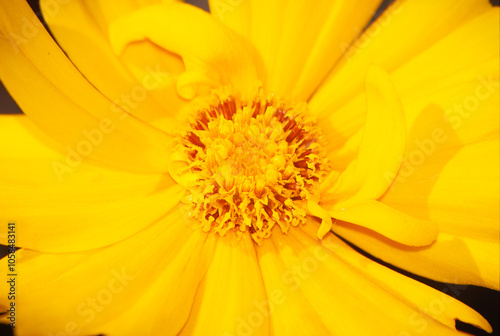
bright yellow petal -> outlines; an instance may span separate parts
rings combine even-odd
[[[382,202],[399,211],[419,219],[435,223],[443,234],[429,247],[416,249],[402,246],[359,227],[348,226],[349,231],[341,226],[334,229],[377,256],[411,271],[437,280],[480,285],[498,289],[498,169],[498,129],[499,125],[498,86],[499,67],[498,58],[500,40],[498,34],[499,12],[497,7],[473,19],[393,72],[391,77],[401,96],[407,117],[408,141],[402,165],[389,192],[382,198]],[[363,121],[354,122],[364,105],[364,98],[359,96],[341,109],[347,122],[343,124],[339,118],[335,121],[339,127],[337,134],[353,134]],[[360,138],[361,131],[354,138],[340,146],[335,154],[342,154],[341,159],[347,162]],[[465,145],[472,146],[461,149]]]
[[[266,296],[255,251],[256,246],[249,235],[245,233],[239,241],[231,237],[220,238],[216,246],[212,261],[204,279],[198,288],[195,301],[188,321],[179,335],[234,335],[243,334],[268,335],[269,329],[269,313],[265,307],[263,313],[257,305],[266,301]]]
[[[250,6],[241,6],[226,15],[230,19],[228,24],[232,26],[233,12],[238,12],[239,17],[243,16],[252,19],[249,37],[256,46],[263,57],[268,73],[267,90],[279,96],[290,96],[298,100],[306,100],[325,77],[329,69],[338,61],[343,51],[354,39],[369,21],[380,1],[359,2],[353,1],[317,1],[313,2],[301,1],[285,2],[253,1]],[[312,21],[306,18],[315,18]],[[344,27],[353,27],[348,30]],[[244,10],[246,15],[241,14]]]
[[[411,0],[409,1],[397,1],[360,36],[350,49],[346,51],[342,60],[336,66],[322,86],[310,101],[311,109],[320,113],[330,114],[354,97],[356,93],[361,91],[365,72],[372,63],[379,64],[390,73],[395,69],[425,50],[457,28],[465,24],[471,19],[484,12],[491,6],[488,1],[466,0],[449,0],[436,2],[431,0]],[[460,55],[453,51],[450,60]],[[346,116],[349,121],[357,116]],[[468,41],[463,40],[464,44]]]
[[[500,198],[500,183],[499,144],[497,140],[481,142],[461,148],[438,150],[431,156],[427,157],[424,165],[415,167],[410,161],[406,160],[399,175],[389,191],[380,201],[384,203],[412,215],[438,223],[440,231],[482,240],[498,242],[499,238]]]
[[[0,78],[22,109],[44,132],[83,156],[95,159],[111,166],[133,171],[148,172],[163,172],[168,162],[168,154],[171,147],[171,138],[129,115],[101,94],[84,78],[52,40],[28,5],[22,1],[1,2],[0,9],[0,33],[5,38],[0,38],[0,56],[2,63],[0,70]],[[34,31],[30,35],[26,35],[26,22],[32,22]]]
[[[500,39],[498,27],[500,23],[498,6],[469,21],[421,53],[391,72],[391,78],[401,98],[405,111],[409,136],[412,144],[420,134],[415,134],[420,126],[426,129],[451,127],[457,134],[457,140],[464,142],[476,141],[491,132],[499,123],[499,113],[492,113],[498,111],[499,89],[499,61]],[[361,93],[342,107],[332,110],[325,110],[325,122],[335,131],[337,147],[341,145],[360,129],[364,121],[365,94]],[[449,135],[447,144],[454,145],[450,140]],[[332,91],[330,97],[338,97]],[[316,112],[314,104],[310,108]]]
[[[318,22],[316,16],[310,16],[316,18],[312,21],[302,19],[307,25],[314,24],[320,27],[319,35],[313,37],[314,43],[308,51],[308,46],[295,45],[290,53],[295,56],[297,49],[306,51],[306,60],[300,67],[301,70],[298,77],[293,79],[294,85],[293,90],[291,95],[300,99],[308,100],[325,78],[329,70],[335,65],[371,19],[380,3],[378,0],[362,1],[343,0],[333,2],[333,7],[329,10],[327,19],[323,22]],[[302,31],[297,39],[303,43],[310,38],[309,36],[303,37]]]
[[[276,13],[282,13],[283,9],[286,5],[288,1],[282,0],[273,1],[261,0],[250,1],[250,13],[254,13],[256,14],[251,14],[253,22],[257,22],[257,24],[252,24],[250,28],[250,40],[255,46],[262,58],[264,64],[266,77],[264,83],[267,88],[267,78],[269,77],[269,73],[275,66],[278,50],[283,28],[283,16]],[[258,16],[258,20],[252,16],[254,15]]]
[[[22,249],[16,252],[16,267],[19,274],[16,285],[18,289],[29,289],[30,295],[20,295],[16,297],[17,311],[16,331],[18,335],[35,336],[79,331],[83,335],[95,335],[100,334],[129,336],[145,334],[159,334],[176,335],[188,316],[197,287],[204,275],[213,253],[213,242],[205,240],[208,235],[192,230],[179,212],[173,211],[161,221],[132,237],[112,246],[82,253],[60,254],[47,254]],[[170,321],[159,332],[158,321]],[[3,307],[8,303],[6,295],[0,299]],[[6,291],[7,281],[2,281],[0,289]],[[5,257],[0,264],[6,268],[7,262]]]
[[[437,236],[438,232],[438,226],[434,223],[416,218],[377,201],[372,200],[362,202],[344,209],[334,210],[328,211],[332,218],[349,222],[365,227],[399,243],[411,246],[423,246],[431,244]],[[334,232],[336,228],[335,224],[332,228]]]
[[[330,191],[331,195],[325,195],[327,199],[333,198],[335,202],[333,206],[334,210],[344,209],[363,201],[378,199],[387,189],[393,180],[387,176],[395,176],[400,166],[405,147],[406,132],[405,128],[404,113],[398,96],[387,74],[383,69],[373,66],[368,72],[366,81],[367,103],[367,114],[366,123],[357,159],[350,164]]]
[[[260,302],[256,302],[257,312],[263,314],[269,311],[271,315],[270,334],[284,336],[288,335],[292,336],[299,335],[329,335],[329,330],[322,320],[315,307],[307,299],[293,282],[291,275],[291,271],[278,255],[279,250],[273,243],[273,238],[264,240],[263,245],[257,249],[259,264],[267,294],[267,300]],[[298,323],[291,323],[291,321],[301,321]],[[280,231],[274,233],[281,235]]]
[[[481,286],[499,290],[499,259],[500,251],[498,242],[491,242],[444,233],[440,233],[434,243],[430,246],[417,248],[398,244],[361,227],[347,223],[338,224],[333,231],[366,251],[389,263],[417,274],[439,281],[451,283]]]
[[[61,148],[61,152],[50,147],[56,143],[41,132],[23,115],[13,115],[0,117],[0,220],[6,223],[13,221],[17,226],[17,246],[45,252],[61,252],[87,250],[108,245],[126,238],[150,225],[178,203],[182,195],[182,190],[168,175],[127,173],[105,168],[86,162],[79,162],[75,156]],[[0,242],[6,245],[7,239],[6,226],[0,232]]]
[[[183,59],[187,71],[180,76],[177,85],[178,92],[183,97],[189,99],[194,97],[198,91],[198,86],[214,87],[224,85],[231,85],[245,97],[248,97],[255,92],[257,78],[257,70],[251,52],[240,38],[223,25],[215,20],[208,14],[200,9],[185,4],[170,4],[145,7],[112,23],[110,30],[110,39],[115,52],[120,53],[129,43],[143,40],[147,38],[161,47],[180,55]],[[178,27],[189,27],[183,30]]]
[[[275,287],[266,287],[268,294],[274,290],[276,298],[275,312],[286,308],[288,297],[284,293],[292,293],[292,300],[297,301],[296,296],[305,304],[296,308],[303,316],[312,317],[300,319],[301,329],[306,330],[328,330],[325,334],[340,335],[397,335],[402,332],[415,333],[426,335],[460,335],[455,329],[454,318],[480,326],[488,331],[492,329],[483,318],[472,310],[456,300],[418,282],[378,265],[355,252],[330,232],[323,241],[316,238],[317,225],[311,220],[306,226],[289,231],[287,236],[273,235],[271,239],[275,249],[268,247],[267,251],[276,253],[259,254],[261,264],[281,263],[285,266],[274,270],[267,267],[262,268],[266,286],[271,283],[270,279],[274,278]],[[439,315],[428,311],[428,307],[437,301],[447,303]],[[279,327],[286,322],[285,315],[276,312],[272,317]],[[425,328],[415,321],[425,322]],[[408,291],[412,291],[410,295],[404,295]],[[400,285],[400,289],[392,288]]]
[[[421,314],[425,314],[452,329],[455,329],[455,320],[458,319],[462,321],[479,327],[491,333],[491,327],[485,319],[469,307],[453,298],[431,288],[426,285],[400,274],[368,259],[352,249],[330,232],[321,242],[324,247],[334,254],[338,254],[343,261],[356,269],[367,278],[384,290],[414,309]],[[315,226],[305,226],[304,231],[313,239],[317,239],[314,235]],[[420,315],[413,313],[413,317]]]
[[[222,0],[209,0],[210,13],[219,20],[239,34],[248,38],[250,37],[250,30],[252,18],[251,11],[251,1],[237,0],[232,0],[228,1]]]
[[[191,314],[192,305],[199,285],[209,266],[217,239],[214,235],[206,235],[203,231],[194,232],[187,242],[183,240],[181,249],[176,254],[160,255],[161,259],[167,256],[169,264],[163,266],[162,274],[152,283],[147,286],[147,291],[130,306],[124,314],[110,318],[100,330],[113,330],[118,335],[178,335],[184,327]],[[140,322],[137,317],[145,313],[148,312],[148,316]]]
[[[85,7],[101,29],[103,34],[107,34],[110,24],[117,19],[134,11],[142,7],[158,4],[164,2],[173,2],[178,0],[81,0]]]
[[[323,193],[321,201],[322,206],[327,209],[331,217],[357,224],[375,231],[395,241],[412,246],[421,246],[430,244],[437,237],[438,229],[436,225],[428,221],[423,221],[391,208],[375,200],[381,197],[392,182],[399,169],[404,151],[406,134],[404,116],[401,104],[388,76],[382,69],[372,66],[367,75],[367,119],[357,159],[352,162],[340,176],[332,188]]]
[[[500,108],[499,104],[500,46],[500,10],[496,6],[448,36],[437,44],[395,71],[391,76],[401,95],[405,108],[410,135],[409,143],[425,142],[424,138],[430,135],[432,141],[441,140],[437,145],[450,147],[487,139],[498,135]],[[436,135],[431,133],[442,133],[439,139],[432,139]]]
[[[134,46],[134,54],[141,54],[126,62],[122,62],[111,49],[108,39],[108,34],[101,31],[88,9],[82,1],[72,1],[54,8],[54,1],[48,0],[42,0],[40,4],[45,19],[60,45],[71,60],[83,75],[102,93],[121,108],[142,120],[164,130],[172,132],[176,126],[174,117],[182,104],[181,98],[176,95],[176,79],[179,73],[183,71],[182,61],[178,56],[145,43]],[[168,97],[168,104],[163,100],[164,96]],[[122,3],[126,7],[126,1]]]
[[[500,167],[498,155],[499,149],[498,140],[471,145],[459,150],[438,151],[435,156],[427,158],[423,166],[412,170],[404,168],[390,190],[380,201],[406,214],[432,222],[439,226],[440,233],[435,243],[430,246],[417,249],[403,246],[387,240],[371,232],[344,224],[335,226],[334,231],[344,236],[357,245],[384,260],[415,273],[440,281],[464,284],[472,284],[499,289],[500,250],[499,243],[499,175]]]

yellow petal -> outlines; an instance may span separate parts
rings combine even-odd
[[[290,44],[289,56],[297,57],[299,55],[306,58],[301,60],[301,65],[297,68],[300,69],[298,76],[293,78],[293,90],[291,95],[300,99],[308,100],[317,89],[326,76],[330,69],[335,65],[371,19],[380,3],[378,0],[362,1],[343,0],[332,2],[332,6],[327,12],[327,18],[323,21],[319,21],[317,16],[309,16],[316,18],[312,22],[309,20],[299,19],[298,21],[307,24],[308,28],[312,24],[319,29],[316,35],[309,35],[309,30],[306,30],[306,36],[304,36],[304,31],[300,31],[296,39],[300,41],[302,45]],[[308,1],[309,7],[317,7],[316,3],[313,4]],[[297,53],[297,49],[305,51],[305,55]],[[282,61],[289,66],[288,60]],[[304,13],[302,17],[307,17],[308,14]],[[305,41],[313,41],[312,45]],[[286,82],[286,77],[281,79]],[[290,67],[287,72],[291,72]],[[292,73],[296,75],[294,70]],[[289,33],[287,30],[287,37]]]
[[[498,242],[490,242],[477,239],[444,233],[440,233],[434,243],[428,247],[418,248],[398,244],[381,236],[376,235],[371,231],[358,226],[346,223],[338,224],[333,231],[371,254],[383,260],[401,268],[437,281],[459,284],[474,285],[500,290],[498,268],[500,251]]]
[[[172,132],[176,126],[174,117],[182,102],[176,93],[175,81],[177,76],[183,69],[182,61],[178,56],[154,47],[149,43],[136,44],[127,55],[126,61],[122,62],[111,49],[106,32],[101,31],[90,11],[83,1],[72,1],[60,6],[52,0],[42,0],[40,4],[45,19],[58,42],[68,56],[82,74],[102,93],[121,108],[142,120],[164,130]],[[121,5],[128,8],[129,3],[125,0]],[[164,96],[168,97],[168,104],[163,101]],[[97,2],[89,7],[97,7]],[[130,11],[136,7],[129,7]]]
[[[455,320],[458,319],[464,322],[472,324],[491,333],[491,327],[485,319],[469,307],[453,298],[421,283],[398,273],[368,259],[352,249],[330,232],[321,242],[324,247],[334,254],[339,255],[342,260],[356,269],[366,277],[386,291],[417,311],[421,314],[425,314],[452,329],[455,329]],[[312,238],[315,239],[313,226],[303,226],[304,231]],[[449,288],[443,287],[442,292],[449,292]],[[413,317],[420,315],[413,313]]]
[[[498,94],[500,36],[497,28],[500,23],[498,8],[492,8],[464,24],[421,53],[405,63],[391,73],[391,78],[401,98],[405,111],[410,142],[415,141],[421,134],[413,134],[423,127],[426,129],[452,127],[457,139],[464,142],[476,141],[491,132],[498,124],[499,113],[492,113],[498,110],[499,92]],[[365,99],[363,92],[338,109],[324,112],[329,116],[324,120],[335,131],[337,147],[341,145],[362,127]],[[447,144],[456,145],[452,140],[449,135]],[[314,110],[314,105],[309,106]]]
[[[161,221],[132,237],[112,246],[82,253],[54,254],[41,253],[22,249],[16,252],[16,267],[20,275],[17,279],[16,286],[30,291],[31,295],[20,295],[16,297],[17,310],[16,334],[33,336],[73,332],[78,332],[83,335],[112,334],[119,335],[158,334],[176,335],[188,316],[197,287],[204,275],[213,253],[213,242],[205,241],[207,235],[192,230],[179,212],[173,211]],[[0,290],[6,290],[7,282],[2,280]],[[0,302],[3,307],[8,303],[6,295]],[[7,262],[5,257],[0,264],[6,268]],[[168,321],[167,325],[158,325],[158,321]],[[65,295],[54,295],[58,291]]]
[[[219,20],[239,34],[248,38],[250,37],[250,30],[252,18],[251,13],[251,1],[233,0],[228,1],[224,0],[209,0],[210,13]]]
[[[326,0],[312,3],[305,1],[286,2],[284,6],[280,7],[275,15],[277,22],[281,21],[282,29],[279,39],[272,35],[265,36],[266,39],[273,39],[277,45],[276,54],[273,66],[269,67],[268,86],[269,90],[281,96],[290,96],[295,90],[293,97],[298,100],[304,100],[314,91],[319,83],[326,75],[328,70],[340,57],[342,50],[339,45],[343,42],[349,44],[355,38],[358,33],[355,29],[344,29],[347,27],[364,26],[369,20],[377,5],[376,1],[364,2],[362,6],[352,1],[340,1],[334,2]],[[301,82],[297,83],[302,73],[304,77]],[[316,63],[315,67],[310,64],[306,66],[308,62]],[[314,20],[303,19],[314,17]],[[312,81],[310,77],[316,77]],[[299,87],[295,88],[296,83]]]
[[[428,157],[424,165],[413,170],[403,169],[390,190],[380,201],[406,214],[430,221],[439,226],[440,233],[433,244],[424,248],[410,248],[395,243],[362,229],[348,225],[337,225],[333,230],[367,251],[386,261],[420,275],[440,281],[464,284],[472,284],[499,289],[499,266],[500,262],[499,243],[499,174],[500,168],[498,156],[499,149],[498,140],[469,145],[461,150],[436,151],[436,156]]]
[[[424,136],[431,136],[432,141],[445,139],[436,145],[453,146],[484,140],[498,133],[500,109],[499,104],[499,87],[500,65],[498,61],[500,52],[500,33],[497,28],[500,24],[500,12],[497,6],[476,18],[394,72],[391,77],[398,88],[406,111],[408,128],[411,136],[409,143],[425,142]],[[433,134],[425,134],[431,130],[443,133],[440,139],[432,139]]]
[[[435,239],[438,233],[438,226],[434,223],[416,218],[377,201],[370,200],[342,209],[329,211],[330,215],[336,219],[345,221],[359,225],[374,231],[390,239],[405,245],[414,246],[423,246],[431,244]],[[335,225],[331,228],[335,231]]]
[[[498,123],[499,111],[498,101],[499,45],[498,27],[499,15],[497,7],[470,21],[394,72],[392,77],[399,88],[408,118],[409,136],[402,166],[390,190],[381,200],[391,207],[411,216],[436,223],[442,233],[431,246],[420,249],[405,247],[378,236],[374,237],[373,232],[349,225],[348,230],[339,225],[335,230],[378,257],[418,274],[442,281],[470,284],[498,288],[498,194]],[[357,109],[354,104],[344,110],[350,119]],[[362,106],[360,99],[356,99],[356,105]]]
[[[162,108],[154,111],[155,115],[148,122],[164,130],[175,130],[179,122],[183,122],[183,109],[187,106],[187,101],[181,98],[177,91],[179,77],[185,70],[184,64],[181,57],[164,49],[159,47],[149,40],[129,44],[120,57],[123,63],[137,81],[143,85],[148,91],[148,97],[157,102]],[[144,108],[144,112],[137,112],[139,116],[152,113]],[[112,56],[117,57],[114,51]]]
[[[287,336],[304,335],[329,335],[329,330],[322,321],[321,316],[317,311],[316,307],[311,304],[299,289],[301,287],[294,285],[291,271],[279,256],[277,247],[273,243],[273,238],[264,240],[263,244],[257,250],[259,264],[267,295],[267,300],[256,302],[256,307],[261,314],[269,311],[271,315],[270,334],[275,335]],[[280,236],[280,232],[274,232]]]
[[[107,34],[109,26],[113,21],[142,7],[163,3],[178,1],[179,0],[106,0],[79,0],[84,3],[86,9],[91,15],[94,21],[97,23],[103,34]]]
[[[395,69],[428,48],[448,34],[491,7],[488,1],[466,0],[459,1],[449,0],[436,2],[431,0],[412,0],[408,1],[397,1],[362,34],[350,49],[346,51],[342,60],[338,63],[310,102],[311,110],[328,114],[332,113],[351,99],[357,93],[361,91],[365,72],[372,63],[379,64],[390,73]],[[355,116],[345,116],[350,120],[356,118]],[[460,56],[452,51],[454,57]]]
[[[219,85],[231,85],[246,97],[254,92],[257,79],[257,72],[251,52],[239,37],[214,19],[208,14],[200,9],[185,4],[172,4],[145,7],[113,22],[110,28],[110,39],[115,52],[120,53],[127,44],[148,38],[157,45],[181,56],[186,68],[186,73],[180,76],[179,81],[184,81],[184,85],[178,88],[178,93],[189,99],[198,91],[197,85],[206,85],[213,86],[213,82]],[[190,80],[186,80],[183,76],[190,76]],[[178,27],[187,27],[184,31]],[[192,76],[195,72],[199,76]],[[186,91],[186,87],[191,89]]]
[[[363,201],[378,199],[387,189],[393,180],[387,176],[395,176],[401,164],[401,157],[404,152],[406,135],[403,109],[393,86],[387,74],[380,67],[372,66],[368,72],[366,81],[367,103],[367,114],[366,123],[357,159],[351,163],[339,178],[338,182],[330,192],[336,203],[333,209],[337,210],[344,209]]]
[[[0,6],[0,33],[4,37],[0,39],[0,56],[2,63],[0,70],[0,77],[7,88],[23,110],[42,130],[56,140],[78,152],[81,156],[95,159],[111,166],[133,171],[148,172],[164,172],[168,163],[168,153],[171,147],[171,138],[129,115],[101,94],[84,78],[52,40],[28,5],[22,1],[3,2]],[[25,31],[27,26],[26,22],[30,22],[30,26],[33,30],[28,36]]]
[[[274,68],[275,64],[283,28],[283,16],[276,13],[282,13],[288,1],[282,0],[273,1],[261,0],[256,0],[254,1],[250,1],[250,13],[256,13],[250,15],[254,15],[259,18],[252,18],[253,22],[257,23],[250,26],[250,41],[255,46],[262,58],[264,65],[266,77],[264,84],[267,89],[267,77],[269,76],[269,72]]]
[[[427,157],[424,164],[420,166],[414,166],[408,158],[403,165],[402,169],[388,193],[380,201],[411,215],[438,223],[441,231],[487,241],[499,241],[499,225],[500,211],[498,207],[500,200],[500,187],[499,176],[500,167],[498,154],[500,150],[497,136],[497,140],[481,142],[461,148],[443,149],[436,149],[432,156]]]
[[[194,299],[197,294],[198,285],[202,282],[202,278],[205,274],[211,260],[217,238],[212,235],[208,236],[199,230],[193,234],[188,241],[182,241],[182,248],[174,255],[168,255],[169,264],[160,269],[162,273],[153,283],[149,284],[147,290],[133,305],[129,305],[127,311],[120,315],[114,316],[99,329],[104,330],[113,330],[118,335],[179,335],[190,315]],[[148,311],[148,315],[144,320],[140,321],[136,318]]]
[[[323,238],[325,234],[331,230],[332,226],[332,220],[330,214],[324,209],[316,203],[310,200],[308,201],[307,202],[307,209],[310,215],[317,217],[321,220],[321,224],[318,230],[317,235],[318,238]]]
[[[239,242],[233,237],[227,236],[219,239],[209,268],[203,281],[198,288],[195,301],[188,321],[179,335],[234,335],[243,334],[268,335],[269,329],[269,313],[265,307],[261,309],[259,305],[267,300],[256,256],[255,246],[249,234],[244,234]]]
[[[49,146],[55,143],[37,129],[24,114],[0,117],[0,220],[4,222],[15,222],[17,226],[17,246],[45,252],[61,252],[87,250],[108,245],[124,239],[145,228],[161,217],[180,200],[183,191],[168,175],[128,173],[105,168],[86,162],[78,161],[74,155],[62,148],[53,149]],[[0,232],[0,243],[7,244],[7,230],[5,226]]]
[[[281,310],[308,317],[300,319],[298,330],[312,330],[334,335],[397,335],[402,333],[430,335],[460,335],[453,326],[455,318],[481,326],[487,330],[492,329],[483,318],[461,303],[433,289],[385,268],[359,255],[329,232],[322,241],[316,238],[317,224],[311,220],[307,225],[290,231],[287,236],[275,235],[271,238],[274,248],[266,247],[266,253],[258,254],[268,295],[274,290],[275,300],[272,328],[276,328],[290,322]],[[429,306],[437,302],[445,302],[446,306],[437,314],[429,311]],[[303,304],[293,309],[287,307],[289,299]],[[290,329],[285,327],[285,334],[294,334]],[[392,289],[399,284],[404,290]],[[413,291],[407,298],[406,291]],[[279,265],[274,269],[269,265]],[[270,283],[277,287],[267,287]]]
[[[378,5],[379,1],[364,1],[362,5],[355,1],[317,1],[313,3],[304,1],[287,2],[283,1],[234,1],[212,0],[211,5],[214,15],[223,22],[251,40],[263,57],[268,74],[267,90],[281,96],[291,96],[298,100],[306,100],[325,77],[328,71],[338,60],[344,50],[359,33],[368,22]],[[314,17],[314,20],[306,20],[307,17]],[[248,20],[254,21],[249,25]]]

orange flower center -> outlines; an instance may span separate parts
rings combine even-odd
[[[205,232],[214,231],[222,235],[231,230],[239,234],[249,231],[254,241],[260,244],[264,238],[270,237],[273,226],[278,224],[282,232],[286,233],[291,226],[296,226],[305,222],[306,212],[305,202],[312,197],[318,183],[327,175],[327,160],[321,145],[321,134],[314,121],[307,113],[307,104],[292,105],[277,99],[266,99],[260,96],[249,102],[241,101],[229,94],[216,94],[207,108],[198,110],[189,130],[177,144],[176,156],[185,164],[177,172],[187,188],[187,194],[184,201],[189,210],[189,214]]]

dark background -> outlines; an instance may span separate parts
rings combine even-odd
[[[433,281],[407,272],[387,264],[360,250],[355,247],[358,251],[376,261],[412,278],[422,282],[438,290],[446,292],[448,294],[458,293],[458,295],[452,295],[477,311],[489,321],[494,330],[494,334],[488,334],[472,326],[457,321],[457,328],[461,330],[477,336],[489,335],[500,336],[500,307],[500,297],[499,292],[475,286],[460,286]],[[10,97],[0,82],[0,114],[22,113],[16,104]],[[185,2],[194,4],[208,11],[208,5],[207,0],[193,0]],[[38,4],[38,0],[30,0],[28,1],[37,15],[43,20]],[[395,0],[384,0],[374,17],[375,18]],[[12,330],[4,325],[0,325],[0,336],[13,335]],[[6,255],[6,249],[0,245],[0,257]],[[498,7],[500,0],[492,0],[489,2]],[[11,1],[9,0],[0,0],[1,1]]]

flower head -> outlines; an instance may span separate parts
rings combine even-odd
[[[498,289],[499,265],[498,224],[498,108],[499,12],[485,1],[397,1],[366,29],[379,2],[325,1],[211,1],[211,14],[178,1],[104,2],[41,0],[42,11],[57,44],[22,0],[0,4],[0,77],[27,115],[1,117],[2,198],[0,221],[12,224],[0,236],[2,244],[15,239],[16,285],[31,292],[1,299],[5,323],[11,323],[8,307],[18,307],[14,326],[19,335],[75,334],[138,335],[456,335],[455,319],[492,331],[488,321],[462,303],[359,254],[345,240],[396,266],[436,280]],[[1,267],[6,270],[11,259],[3,257]]]

